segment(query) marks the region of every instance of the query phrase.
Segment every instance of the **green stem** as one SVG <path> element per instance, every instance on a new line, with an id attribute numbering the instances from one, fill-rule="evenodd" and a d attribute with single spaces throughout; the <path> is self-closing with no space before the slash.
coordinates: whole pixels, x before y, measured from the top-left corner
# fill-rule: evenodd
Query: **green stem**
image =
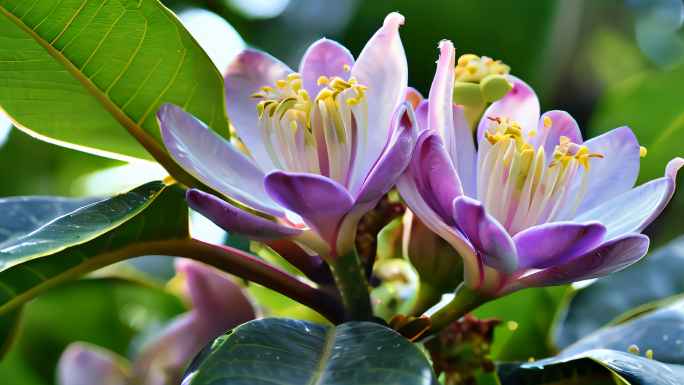
<path id="1" fill-rule="evenodd" d="M 430 283 L 421 279 L 420 282 L 416 300 L 408 314 L 410 316 L 418 317 L 424 313 L 440 301 L 443 293 L 438 290 Z"/>
<path id="2" fill-rule="evenodd" d="M 360 265 L 356 249 L 355 248 L 338 258 L 325 258 L 329 265 L 334 276 L 344 304 L 347 321 L 370 321 L 373 316 L 370 302 L 369 287 L 362 268 Z"/>
<path id="3" fill-rule="evenodd" d="M 424 334 L 428 335 L 433 335 L 437 334 L 454 322 L 468 313 L 490 300 L 488 297 L 481 296 L 462 283 L 456 290 L 454 299 L 434 314 L 430 316 L 431 322 L 431 327 L 429 331 Z"/>

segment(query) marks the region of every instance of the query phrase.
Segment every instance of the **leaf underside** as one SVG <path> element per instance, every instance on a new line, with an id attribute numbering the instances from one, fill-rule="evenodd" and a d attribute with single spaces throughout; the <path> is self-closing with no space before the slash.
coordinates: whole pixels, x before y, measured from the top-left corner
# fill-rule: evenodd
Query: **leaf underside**
<path id="1" fill-rule="evenodd" d="M 21 127 L 50 138 L 79 145 L 141 158 L 153 159 L 136 140 L 162 142 L 156 116 L 157 109 L 166 102 L 177 104 L 225 137 L 229 135 L 222 76 L 202 49 L 173 14 L 156 0 L 0 0 L 0 106 Z"/>

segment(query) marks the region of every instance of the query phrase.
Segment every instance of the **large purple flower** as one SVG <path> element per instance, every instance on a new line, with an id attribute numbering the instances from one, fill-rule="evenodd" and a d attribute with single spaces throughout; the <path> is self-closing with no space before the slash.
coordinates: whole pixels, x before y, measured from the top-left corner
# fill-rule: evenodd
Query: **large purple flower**
<path id="1" fill-rule="evenodd" d="M 320 39 L 306 51 L 297 74 L 275 58 L 254 50 L 245 50 L 230 63 L 225 73 L 226 108 L 241 142 L 231 143 L 214 134 L 200 122 L 175 105 L 166 104 L 157 113 L 165 144 L 173 158 L 192 175 L 217 191 L 245 205 L 276 218 L 277 223 L 239 209 L 214 196 L 194 190 L 188 192 L 187 201 L 192 208 L 202 213 L 230 233 L 256 241 L 293 240 L 309 247 L 321 256 L 336 258 L 353 248 L 353 235 L 359 218 L 376 204 L 380 197 L 385 194 L 408 165 L 417 137 L 417 127 L 410 104 L 403 102 L 407 81 L 407 64 L 397 28 L 405 21 L 400 14 L 392 13 L 385 19 L 383 27 L 369 41 L 356 62 L 347 49 L 332 40 Z"/>
<path id="2" fill-rule="evenodd" d="M 664 177 L 633 188 L 639 170 L 640 154 L 644 152 L 629 127 L 621 127 L 584 143 L 575 119 L 564 111 L 549 111 L 540 116 L 539 102 L 533 90 L 521 80 L 508 75 L 514 89 L 486 110 L 477 130 L 478 146 L 477 152 L 464 114 L 451 100 L 455 54 L 452 43 L 442 42 L 437 71 L 428 100 L 421 102 L 416 111 L 416 118 L 421 130 L 410 165 L 397 182 L 398 189 L 410 208 L 428 227 L 451 243 L 464 259 L 466 285 L 480 294 L 502 296 L 526 287 L 559 285 L 609 274 L 636 261 L 647 252 L 649 239 L 640 233 L 663 209 L 674 192 L 676 172 L 684 163 L 679 157 L 669 163 Z"/>

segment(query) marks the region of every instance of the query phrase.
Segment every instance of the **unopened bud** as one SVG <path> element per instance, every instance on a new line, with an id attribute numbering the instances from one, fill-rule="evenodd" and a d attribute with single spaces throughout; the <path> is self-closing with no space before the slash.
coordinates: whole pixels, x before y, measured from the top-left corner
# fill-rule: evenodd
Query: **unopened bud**
<path id="1" fill-rule="evenodd" d="M 484 101 L 492 103 L 501 99 L 511 90 L 513 89 L 513 85 L 503 76 L 498 74 L 491 74 L 486 76 L 481 80 L 480 85 L 481 90 Z"/>
<path id="2" fill-rule="evenodd" d="M 454 86 L 453 99 L 454 103 L 461 105 L 479 105 L 485 102 L 484 101 L 480 86 L 479 84 L 466 82 L 456 82 Z"/>

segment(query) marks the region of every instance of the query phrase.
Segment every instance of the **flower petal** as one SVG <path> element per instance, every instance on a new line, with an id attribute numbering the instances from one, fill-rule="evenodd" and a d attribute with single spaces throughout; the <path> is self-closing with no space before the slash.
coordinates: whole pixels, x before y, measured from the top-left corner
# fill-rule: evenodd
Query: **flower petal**
<path id="1" fill-rule="evenodd" d="M 340 222 L 353 206 L 354 200 L 347 190 L 340 184 L 328 178 L 319 175 L 273 171 L 267 175 L 264 182 L 266 190 L 271 197 L 282 206 L 301 216 L 305 223 L 329 245 L 335 250 L 335 241 Z"/>
<path id="2" fill-rule="evenodd" d="M 370 40 L 364 48 L 351 72 L 360 84 L 370 88 L 365 94 L 367 98 L 368 114 L 368 130 L 365 146 L 364 158 L 360 165 L 350 189 L 352 196 L 356 196 L 363 182 L 383 150 L 389 136 L 390 125 L 396 106 L 404 100 L 408 78 L 408 71 L 405 53 L 398 32 L 399 26 L 404 24 L 404 17 L 397 13 L 391 13 L 386 18 L 383 25 Z"/>
<path id="3" fill-rule="evenodd" d="M 453 132 L 453 123 L 452 114 L 454 79 L 455 55 L 455 50 L 452 42 L 443 39 L 439 44 L 440 54 L 434 79 L 430 89 L 428 117 L 428 129 L 436 131 L 445 139 Z"/>
<path id="4" fill-rule="evenodd" d="M 419 133 L 428 129 L 428 120 L 429 104 L 429 100 L 425 99 L 425 100 L 421 101 L 415 111 L 416 123 L 417 121 Z"/>
<path id="5" fill-rule="evenodd" d="M 485 265 L 501 271 L 505 274 L 509 274 L 516 270 L 518 266 L 518 256 L 513 241 L 501 224 L 487 213 L 483 205 L 476 200 L 465 196 L 460 196 L 453 201 L 453 216 L 458 225 L 468 238 L 476 250 L 480 251 Z"/>
<path id="6" fill-rule="evenodd" d="M 412 87 L 407 87 L 406 90 L 405 98 L 404 100 L 408 102 L 412 105 L 414 112 L 420 103 L 424 98 L 420 92 L 414 88 Z"/>
<path id="7" fill-rule="evenodd" d="M 584 222 L 592 220 L 599 221 L 606 226 L 607 230 L 606 240 L 614 239 L 628 233 L 639 233 L 651 223 L 666 206 L 674 192 L 676 172 L 684 163 L 680 157 L 669 162 L 665 172 L 667 176 L 646 183 L 599 206 L 579 216 L 573 218 L 572 222 Z"/>
<path id="8" fill-rule="evenodd" d="M 298 269 L 315 283 L 323 285 L 335 285 L 334 278 L 329 266 L 319 255 L 315 254 L 311 255 L 294 242 L 286 240 L 279 240 L 266 243 L 269 247 Z"/>
<path id="9" fill-rule="evenodd" d="M 607 242 L 581 256 L 559 265 L 526 276 L 517 281 L 528 287 L 540 287 L 562 285 L 599 277 L 613 273 L 639 260 L 648 250 L 649 238 L 640 234 L 630 234 Z"/>
<path id="10" fill-rule="evenodd" d="M 453 200 L 463 195 L 459 177 L 447 153 L 440 135 L 434 131 L 426 130 L 420 134 L 415 148 L 410 167 L 411 172 L 417 184 L 418 189 L 423 199 L 427 204 L 447 225 L 452 226 L 456 224 L 453 218 Z"/>
<path id="11" fill-rule="evenodd" d="M 472 246 L 460 232 L 455 228 L 446 224 L 429 206 L 422 196 L 415 177 L 408 168 L 404 172 L 397 181 L 396 186 L 403 199 L 412 211 L 428 228 L 450 243 L 463 258 L 465 269 L 465 281 L 468 287 L 476 289 L 481 285 L 484 279 L 484 265 L 480 256 L 476 255 L 475 251 Z"/>
<path id="12" fill-rule="evenodd" d="M 349 50 L 336 41 L 323 38 L 317 41 L 310 46 L 302 58 L 299 67 L 299 72 L 302 77 L 302 83 L 303 87 L 309 94 L 312 99 L 325 87 L 325 84 L 318 85 L 318 79 L 323 76 L 329 79 L 333 77 L 339 77 L 347 81 L 351 72 L 343 70 L 345 65 L 352 69 L 354 65 L 354 59 Z"/>
<path id="13" fill-rule="evenodd" d="M 532 227 L 515 235 L 513 238 L 519 259 L 518 269 L 545 269 L 568 261 L 591 250 L 602 243 L 607 232 L 605 227 L 598 221 L 584 223 L 564 222 L 556 222 Z"/>
<path id="14" fill-rule="evenodd" d="M 262 92 L 261 87 L 265 86 L 274 87 L 277 80 L 285 80 L 287 76 L 293 72 L 289 67 L 273 57 L 265 53 L 250 49 L 246 49 L 233 59 L 224 73 L 224 79 L 226 98 L 226 110 L 233 126 L 252 156 L 259 165 L 263 173 L 267 173 L 275 169 L 266 150 L 262 141 L 258 123 L 258 114 L 256 106 L 262 99 L 250 98 L 251 95 Z"/>
<path id="15" fill-rule="evenodd" d="M 390 131 L 390 137 L 384 150 L 377 162 L 371 170 L 358 195 L 355 204 L 361 204 L 368 203 L 379 198 L 392 188 L 396 180 L 411 162 L 411 158 L 418 135 L 417 125 L 415 121 L 413 110 L 409 102 L 404 102 L 397 107 Z"/>
<path id="16" fill-rule="evenodd" d="M 198 120 L 176 105 L 166 103 L 157 112 L 157 116 L 164 142 L 169 152 L 176 162 L 192 175 L 204 183 L 234 199 L 256 209 L 275 216 L 284 216 L 284 210 L 279 206 L 267 195 L 263 185 L 264 174 L 260 171 L 255 162 L 230 143 L 212 132 Z"/>
<path id="17" fill-rule="evenodd" d="M 60 385 L 90 385 L 95 384 L 118 385 L 125 385 L 128 381 L 128 376 L 120 364 L 131 365 L 124 358 L 109 350 L 86 342 L 74 342 L 69 345 L 62 354 L 57 365 L 57 380 Z"/>
<path id="18" fill-rule="evenodd" d="M 589 158 L 590 176 L 587 191 L 574 216 L 576 217 L 614 198 L 631 190 L 636 182 L 640 166 L 640 147 L 636 138 L 631 129 L 625 126 L 615 129 L 584 143 L 590 153 L 600 154 L 604 158 Z M 580 190 L 581 178 L 574 178 L 569 197 L 576 196 L 576 191 Z"/>
<path id="19" fill-rule="evenodd" d="M 510 121 L 517 122 L 522 129 L 523 139 L 529 142 L 530 138 L 529 131 L 537 128 L 540 115 L 540 107 L 538 98 L 531 87 L 521 80 L 511 75 L 507 75 L 508 80 L 513 84 L 514 88 L 510 91 L 500 100 L 493 103 L 485 112 L 478 126 L 476 140 L 478 141 L 484 137 L 484 131 L 489 128 L 489 121 L 486 117 L 508 117 Z"/>
<path id="20" fill-rule="evenodd" d="M 547 154 L 547 164 L 553 162 L 553 154 L 556 146 L 560 145 L 560 136 L 568 137 L 574 143 L 582 145 L 583 141 L 579 127 L 575 120 L 571 115 L 564 111 L 559 111 L 549 111 L 543 114 L 539 120 L 537 126 L 535 136 L 529 138 L 529 143 L 535 151 L 543 145 L 545 154 Z M 551 121 L 551 125 L 547 128 L 544 119 L 548 117 Z M 529 137 L 529 129 L 527 132 Z"/>
<path id="21" fill-rule="evenodd" d="M 203 215 L 230 234 L 260 242 L 285 239 L 301 234 L 302 230 L 281 225 L 242 210 L 215 196 L 194 189 L 188 191 L 186 195 L 186 199 L 189 206 Z"/>

